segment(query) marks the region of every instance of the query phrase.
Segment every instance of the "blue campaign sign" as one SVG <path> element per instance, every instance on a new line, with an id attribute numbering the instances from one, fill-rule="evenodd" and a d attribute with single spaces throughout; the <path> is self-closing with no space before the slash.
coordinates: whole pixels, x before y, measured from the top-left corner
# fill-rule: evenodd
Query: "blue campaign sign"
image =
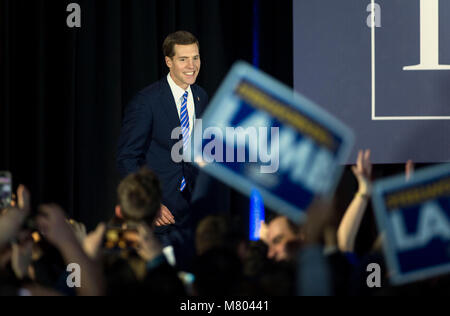
<path id="1" fill-rule="evenodd" d="M 232 69 L 212 101 L 202 120 L 197 120 L 192 141 L 193 151 L 185 153 L 185 159 L 191 158 L 200 168 L 248 196 L 253 189 L 258 189 L 266 205 L 278 212 L 287 215 L 294 221 L 301 222 L 304 218 L 304 212 L 317 194 L 325 196 L 333 192 L 342 171 L 340 163 L 346 161 L 352 146 L 354 137 L 349 129 L 313 103 L 255 68 L 243 62 L 238 62 Z"/>
<path id="2" fill-rule="evenodd" d="M 450 164 L 429 168 L 415 173 L 411 181 L 406 181 L 404 175 L 379 181 L 375 184 L 374 189 L 373 203 L 379 228 L 384 234 L 384 248 L 386 260 L 390 270 L 392 284 L 402 284 L 431 277 L 450 272 Z"/>

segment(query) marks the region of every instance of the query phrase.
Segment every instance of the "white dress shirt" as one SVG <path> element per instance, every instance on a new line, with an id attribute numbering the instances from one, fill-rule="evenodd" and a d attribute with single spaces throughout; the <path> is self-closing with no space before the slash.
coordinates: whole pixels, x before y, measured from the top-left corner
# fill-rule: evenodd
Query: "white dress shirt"
<path id="1" fill-rule="evenodd" d="M 181 107 L 183 100 L 183 96 L 187 90 L 188 92 L 187 108 L 189 117 L 189 129 L 190 131 L 189 135 L 191 135 L 194 128 L 195 116 L 195 108 L 194 99 L 190 85 L 188 89 L 184 90 L 175 83 L 171 77 L 170 72 L 167 77 L 168 82 L 172 92 L 178 112 L 179 118 L 181 117 Z"/>

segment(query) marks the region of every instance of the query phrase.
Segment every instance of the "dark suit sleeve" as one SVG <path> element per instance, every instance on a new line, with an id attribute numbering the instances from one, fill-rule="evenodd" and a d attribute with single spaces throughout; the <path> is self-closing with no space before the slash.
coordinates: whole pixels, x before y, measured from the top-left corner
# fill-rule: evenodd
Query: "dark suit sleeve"
<path id="1" fill-rule="evenodd" d="M 118 171 L 122 177 L 126 177 L 128 174 L 136 172 L 145 164 L 145 155 L 150 144 L 152 129 L 152 122 L 153 118 L 150 101 L 144 94 L 138 94 L 130 103 L 125 110 L 120 137 L 119 136 L 118 149 L 116 159 Z"/>

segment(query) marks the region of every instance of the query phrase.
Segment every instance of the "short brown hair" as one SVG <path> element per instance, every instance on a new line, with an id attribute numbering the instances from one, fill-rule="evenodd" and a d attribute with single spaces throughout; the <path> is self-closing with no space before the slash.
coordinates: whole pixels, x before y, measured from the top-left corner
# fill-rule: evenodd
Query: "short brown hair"
<path id="1" fill-rule="evenodd" d="M 138 221 L 136 222 L 144 221 L 149 224 L 152 224 L 161 206 L 161 190 L 159 181 L 155 173 L 144 167 L 139 172 L 131 174 L 121 181 L 118 188 L 118 197 L 121 208 L 122 214 L 125 220 Z"/>
<path id="2" fill-rule="evenodd" d="M 197 254 L 201 255 L 214 248 L 225 247 L 227 242 L 229 242 L 229 235 L 230 231 L 229 222 L 224 216 L 212 216 L 212 215 L 203 219 L 198 225 L 196 229 L 196 246 Z"/>
<path id="3" fill-rule="evenodd" d="M 199 41 L 197 39 L 194 35 L 189 32 L 185 31 L 178 31 L 169 35 L 168 35 L 163 44 L 163 53 L 165 57 L 167 57 L 171 58 L 175 56 L 175 45 L 186 45 L 197 44 L 198 48 L 200 49 Z"/>

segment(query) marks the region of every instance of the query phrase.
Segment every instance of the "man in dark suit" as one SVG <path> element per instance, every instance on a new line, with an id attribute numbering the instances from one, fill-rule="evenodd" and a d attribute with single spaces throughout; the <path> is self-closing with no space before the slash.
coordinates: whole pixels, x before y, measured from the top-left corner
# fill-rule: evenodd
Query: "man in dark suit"
<path id="1" fill-rule="evenodd" d="M 164 42 L 163 48 L 166 64 L 170 71 L 167 77 L 149 86 L 137 94 L 127 107 L 124 115 L 117 156 L 117 163 L 119 171 L 122 177 L 137 171 L 143 166 L 147 166 L 158 175 L 161 184 L 163 195 L 161 209 L 155 221 L 155 232 L 165 246 L 173 245 L 178 263 L 185 258 L 193 243 L 193 229 L 191 198 L 199 171 L 191 165 L 183 162 L 179 163 L 174 162 L 171 153 L 173 147 L 176 143 L 182 141 L 184 145 L 189 141 L 195 126 L 195 120 L 200 118 L 208 102 L 208 97 L 205 91 L 195 84 L 201 66 L 198 40 L 190 32 L 180 31 L 168 36 Z M 181 127 L 181 134 L 178 139 L 171 139 L 172 132 L 176 129 Z"/>

